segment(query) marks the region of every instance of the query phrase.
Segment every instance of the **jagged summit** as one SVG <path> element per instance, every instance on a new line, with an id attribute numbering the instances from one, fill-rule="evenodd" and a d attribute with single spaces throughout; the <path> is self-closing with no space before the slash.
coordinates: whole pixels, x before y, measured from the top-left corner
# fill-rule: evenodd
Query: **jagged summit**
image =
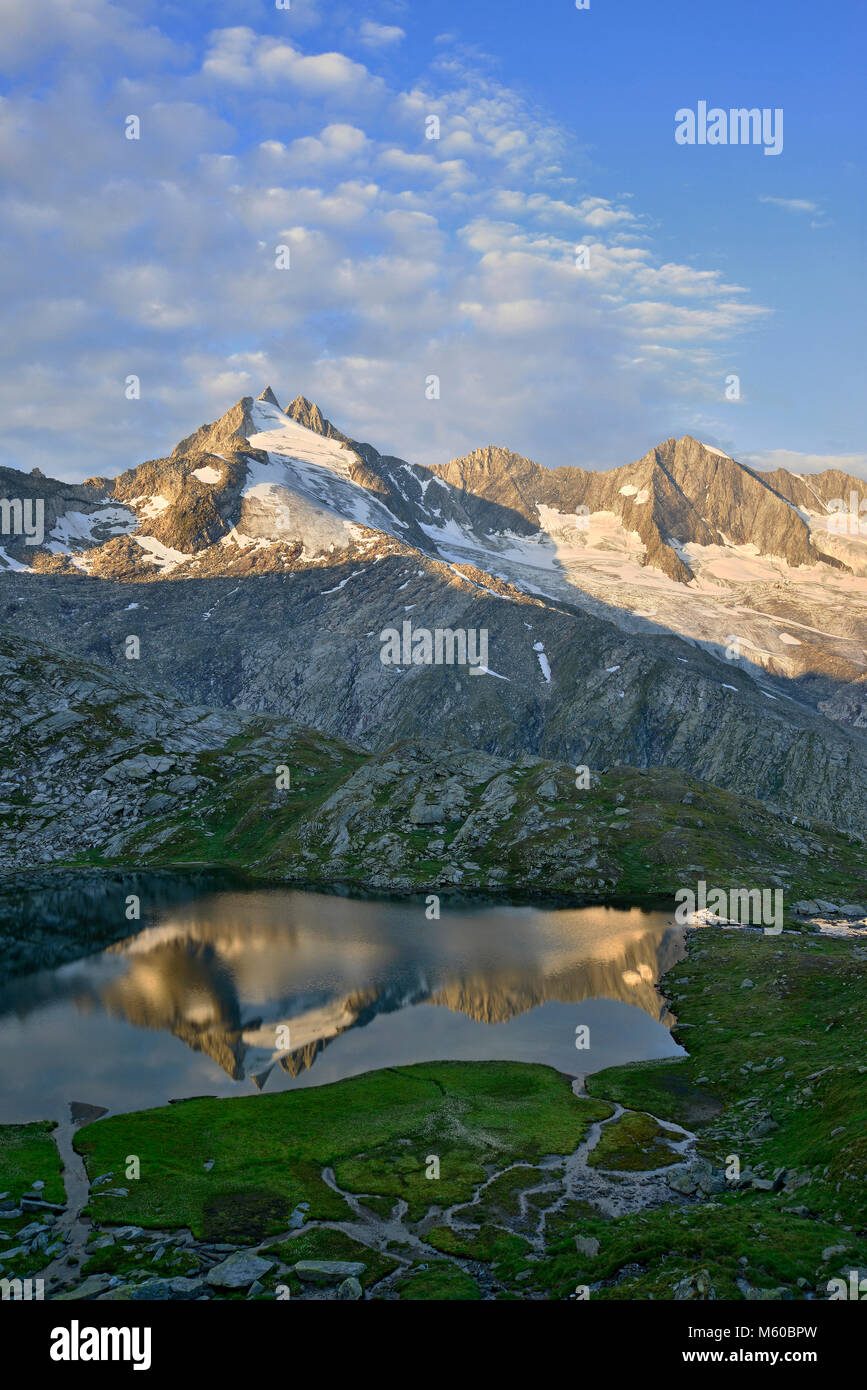
<path id="1" fill-rule="evenodd" d="M 213 665 L 230 702 L 245 670 L 261 671 L 244 695 L 259 709 L 284 696 L 291 713 L 317 724 L 320 707 L 334 707 L 334 727 L 359 740 L 384 717 L 397 729 L 422 727 L 442 698 L 443 718 L 467 718 L 461 735 L 497 746 L 505 730 L 588 729 L 603 707 L 612 735 L 596 749 L 601 760 L 680 761 L 725 785 L 736 763 L 770 759 L 767 787 L 795 746 L 786 731 L 803 707 L 814 710 L 815 727 L 801 720 L 799 737 L 820 749 L 832 721 L 867 728 L 867 544 L 856 505 L 853 526 L 843 533 L 829 525 L 839 499 L 867 491 L 867 484 L 832 470 L 805 478 L 782 469 L 764 474 L 689 435 L 662 440 L 640 458 L 603 473 L 577 467 L 551 468 L 494 444 L 429 469 L 385 454 L 338 431 L 314 401 L 299 393 L 285 410 L 267 385 L 183 439 L 169 456 L 81 486 L 0 469 L 6 529 L 0 545 L 0 577 L 7 588 L 27 584 L 27 598 L 56 591 L 64 623 L 72 576 L 88 576 L 87 602 L 135 615 L 143 626 L 166 612 Z M 451 699 L 450 670 L 436 699 L 413 703 L 417 674 L 381 664 L 375 634 L 409 618 L 426 627 L 491 629 L 491 682 L 469 682 L 485 692 L 482 710 Z M 275 626 L 285 622 L 296 635 L 277 677 L 256 643 L 273 650 Z M 799 751 L 785 785 L 802 806 L 818 796 L 815 767 L 800 781 Z M 345 633 L 356 628 L 358 645 L 343 660 Z M 759 734 L 741 731 L 744 700 Z M 773 714 L 777 752 L 770 755 L 766 722 Z M 663 692 L 648 715 L 648 693 L 661 679 Z M 606 648 L 588 656 L 591 629 Z M 837 794 L 826 782 L 822 805 L 832 808 Z M 44 534 L 39 534 L 35 503 L 44 504 Z M 14 528 L 17 506 L 31 529 Z M 631 692 L 641 692 L 642 708 L 630 710 Z M 591 752 L 573 741 L 562 755 Z M 697 648 L 705 665 L 697 687 Z M 278 594 L 288 606 L 273 617 Z M 477 623 L 473 605 L 488 605 Z"/>
<path id="2" fill-rule="evenodd" d="M 318 405 L 302 395 L 298 395 L 284 411 L 286 416 L 308 429 L 325 437 L 336 438 L 345 442 L 351 442 L 345 434 L 339 430 L 327 419 L 323 415 Z"/>
<path id="3" fill-rule="evenodd" d="M 285 409 L 267 384 L 257 397 L 244 395 L 221 416 L 181 440 L 169 457 L 147 461 L 113 479 L 92 479 L 82 487 L 0 470 L 7 498 L 44 500 L 44 536 L 8 528 L 0 538 L 0 569 L 76 574 L 126 582 L 288 573 L 345 563 L 365 575 L 372 558 L 401 552 L 420 566 L 435 563 L 466 570 L 489 592 L 518 591 L 609 613 L 617 624 L 643 624 L 725 647 L 728 633 L 742 633 L 757 664 L 820 678 L 833 672 L 848 718 L 861 718 L 860 684 L 867 686 L 859 614 L 867 611 L 867 545 L 856 506 L 854 527 L 830 524 L 843 499 L 867 490 L 862 481 L 833 470 L 807 477 L 780 470 L 763 473 L 690 435 L 665 438 L 640 458 L 605 472 L 571 466 L 552 469 L 493 443 L 431 468 L 386 455 L 338 430 L 314 401 L 299 393 Z M 856 605 L 845 600 L 865 589 Z"/>
<path id="4" fill-rule="evenodd" d="M 461 491 L 478 519 L 481 500 L 510 510 L 525 524 L 537 529 L 541 519 L 540 506 L 564 515 L 612 513 L 643 545 L 642 564 L 658 568 L 678 582 L 689 583 L 696 577 L 686 546 L 755 545 L 761 555 L 782 557 L 791 566 L 826 564 L 847 569 L 846 563 L 814 543 L 809 522 L 771 480 L 689 435 L 662 441 L 639 460 L 603 473 L 567 466 L 549 470 L 504 448 L 489 446 L 434 469 L 436 474 Z"/>

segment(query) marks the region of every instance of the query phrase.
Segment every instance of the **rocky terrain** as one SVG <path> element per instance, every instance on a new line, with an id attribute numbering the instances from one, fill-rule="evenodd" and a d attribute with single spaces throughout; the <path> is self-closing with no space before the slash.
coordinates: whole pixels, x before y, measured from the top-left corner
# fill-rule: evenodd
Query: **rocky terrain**
<path id="1" fill-rule="evenodd" d="M 743 669 L 723 669 L 711 656 L 674 639 L 625 634 L 609 621 L 569 607 L 509 591 L 500 594 L 474 575 L 400 551 L 368 556 L 368 563 L 348 562 L 288 573 L 149 585 L 80 578 L 9 575 L 0 581 L 0 616 L 9 633 L 6 649 L 23 655 L 36 630 L 46 644 L 112 670 L 112 676 L 188 704 L 211 707 L 213 728 L 237 729 L 239 717 L 251 712 L 283 716 L 369 749 L 384 749 L 400 738 L 439 736 L 508 759 L 529 755 L 595 768 L 621 762 L 640 768 L 667 766 L 804 816 L 814 815 L 862 834 L 866 822 L 864 733 L 848 730 Z M 489 674 L 471 675 L 467 667 L 430 664 L 384 665 L 381 633 L 402 623 L 487 633 Z M 431 729 L 430 710 L 438 711 L 439 727 Z"/>
<path id="2" fill-rule="evenodd" d="M 111 670 L 114 677 L 164 700 L 198 707 L 195 737 L 218 744 L 251 728 L 246 715 L 277 715 L 370 751 L 431 735 L 512 762 L 528 755 L 578 766 L 665 767 L 858 834 L 865 831 L 864 632 L 867 593 L 858 539 L 819 526 L 838 492 L 847 497 L 858 481 L 831 473 L 808 481 L 780 472 L 765 477 L 693 439 L 668 440 L 638 462 L 602 475 L 571 468 L 549 470 L 493 447 L 430 471 L 348 438 L 302 396 L 284 412 L 269 389 L 182 440 L 169 457 L 77 486 L 2 469 L 0 486 L 20 502 L 45 500 L 44 537 L 33 546 L 23 534 L 1 537 L 0 614 L 11 649 L 38 637 L 55 650 Z M 414 658 L 409 645 L 398 662 L 382 663 L 384 633 L 409 629 L 486 635 L 486 664 L 482 670 Z M 76 746 L 75 720 L 59 691 L 45 730 Z M 21 737 L 10 700 L 8 731 Z"/>
<path id="3" fill-rule="evenodd" d="M 397 740 L 377 753 L 282 718 L 194 705 L 140 687 L 118 674 L 7 634 L 0 638 L 2 766 L 0 793 L 0 865 L 9 874 L 51 865 L 161 867 L 224 865 L 261 878 L 389 891 L 450 890 L 563 893 L 588 897 L 670 897 L 685 876 L 780 884 L 792 901 L 813 894 L 850 901 L 859 898 L 867 855 L 860 833 L 841 832 L 816 817 L 795 817 L 671 769 L 597 765 L 584 771 L 529 754 L 514 760 L 472 748 L 454 738 Z M 7 937 L 7 969 L 15 959 Z"/>
<path id="4" fill-rule="evenodd" d="M 510 452 L 490 446 L 437 468 L 434 472 L 459 491 L 477 528 L 486 534 L 498 530 L 495 508 L 508 507 L 522 523 L 527 536 L 539 532 L 542 506 L 572 518 L 604 512 L 618 517 L 626 531 L 637 533 L 644 545 L 642 561 L 684 584 L 696 577 L 682 551 L 690 542 L 700 546 L 753 545 L 759 554 L 781 557 L 791 567 L 821 563 L 844 569 L 843 562 L 825 552 L 816 542 L 807 519 L 797 509 L 796 501 L 803 503 L 806 485 L 790 488 L 791 499 L 774 485 L 782 479 L 764 476 L 691 437 L 665 440 L 640 460 L 602 474 L 571 467 L 548 469 Z M 824 486 L 844 485 L 844 475 L 831 475 Z M 847 478 L 844 488 L 859 487 L 858 480 Z M 811 494 L 807 500 L 815 506 L 819 494 Z"/>
<path id="5" fill-rule="evenodd" d="M 659 638 L 678 633 L 726 664 L 726 670 L 781 680 L 768 697 L 784 693 L 836 722 L 863 727 L 867 614 L 867 528 L 860 519 L 861 480 L 830 470 L 805 478 L 780 469 L 764 474 L 691 437 L 665 440 L 638 461 L 601 474 L 574 467 L 547 468 L 493 445 L 430 470 L 378 452 L 372 445 L 350 439 L 301 395 L 283 412 L 269 387 L 257 400 L 245 396 L 215 423 L 202 425 L 166 457 L 76 486 L 0 468 L 0 489 L 12 506 L 44 504 L 42 534 L 28 537 L 10 521 L 0 539 L 0 572 L 94 577 L 123 583 L 304 573 L 344 561 L 350 568 L 334 580 L 366 576 L 353 595 L 367 591 L 372 561 L 398 552 L 424 567 L 433 558 L 502 594 L 536 595 L 606 619 L 624 631 Z M 39 608 L 45 589 L 30 586 L 29 608 Z"/>

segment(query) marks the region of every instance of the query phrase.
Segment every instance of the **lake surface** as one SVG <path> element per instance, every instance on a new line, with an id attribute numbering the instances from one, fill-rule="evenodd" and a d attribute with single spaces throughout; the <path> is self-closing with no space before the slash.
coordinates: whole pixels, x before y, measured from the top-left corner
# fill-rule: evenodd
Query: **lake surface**
<path id="1" fill-rule="evenodd" d="M 683 1054 L 666 1026 L 671 1022 L 657 988 L 658 977 L 683 955 L 684 933 L 669 913 L 636 909 L 443 906 L 440 921 L 427 920 L 423 902 L 371 902 L 294 890 L 209 891 L 159 909 L 141 931 L 95 955 L 12 981 L 0 989 L 0 1122 L 68 1117 L 70 1101 L 124 1112 L 194 1095 L 230 1095 L 322 1084 L 375 1068 L 435 1060 L 510 1060 L 542 1062 L 574 1076 L 629 1061 Z M 576 1029 L 589 1029 L 589 1048 L 576 1049 Z"/>

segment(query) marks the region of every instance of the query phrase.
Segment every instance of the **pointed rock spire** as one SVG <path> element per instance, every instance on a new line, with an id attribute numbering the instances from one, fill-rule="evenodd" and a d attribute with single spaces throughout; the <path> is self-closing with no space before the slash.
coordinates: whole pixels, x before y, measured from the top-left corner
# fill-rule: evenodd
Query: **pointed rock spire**
<path id="1" fill-rule="evenodd" d="M 282 410 L 269 384 L 261 393 L 257 399 L 260 401 L 268 403 L 274 406 L 278 409 Z"/>
<path id="2" fill-rule="evenodd" d="M 290 403 L 283 413 L 303 426 L 323 436 L 333 438 L 346 443 L 351 443 L 348 437 L 342 432 L 334 427 L 332 423 L 324 417 L 319 407 L 304 396 L 300 395 Z"/>
<path id="3" fill-rule="evenodd" d="M 298 423 L 319 433 L 325 432 L 323 427 L 325 423 L 321 412 L 318 406 L 303 395 L 299 395 L 286 409 L 284 413 Z"/>

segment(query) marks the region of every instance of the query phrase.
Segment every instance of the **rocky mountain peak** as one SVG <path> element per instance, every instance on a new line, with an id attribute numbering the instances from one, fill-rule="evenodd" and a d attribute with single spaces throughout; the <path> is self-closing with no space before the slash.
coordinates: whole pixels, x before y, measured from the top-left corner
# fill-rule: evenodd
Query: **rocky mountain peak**
<path id="1" fill-rule="evenodd" d="M 284 411 L 286 416 L 308 429 L 325 437 L 338 439 L 343 442 L 352 442 L 325 417 L 318 406 L 303 395 L 298 395 Z"/>
<path id="2" fill-rule="evenodd" d="M 253 403 L 252 396 L 241 397 L 218 421 L 201 425 L 198 429 L 178 443 L 172 453 L 173 458 L 192 453 L 225 453 L 244 448 L 248 436 L 255 431 L 250 414 Z"/>

